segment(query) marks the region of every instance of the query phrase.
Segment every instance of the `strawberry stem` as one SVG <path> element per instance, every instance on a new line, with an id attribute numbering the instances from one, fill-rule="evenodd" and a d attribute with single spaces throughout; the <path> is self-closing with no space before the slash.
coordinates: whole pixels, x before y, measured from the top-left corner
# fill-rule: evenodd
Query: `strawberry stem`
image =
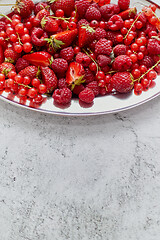
<path id="1" fill-rule="evenodd" d="M 7 18 L 11 23 L 13 21 L 7 16 L 1 13 L 0 12 L 0 16 Z"/>
<path id="2" fill-rule="evenodd" d="M 147 72 L 143 74 L 140 78 L 134 80 L 134 82 L 138 81 L 138 82 L 149 72 L 157 66 L 160 62 L 160 60 L 158 61 L 157 62 L 157 63 L 149 69 L 148 70 Z"/>
<path id="3" fill-rule="evenodd" d="M 100 68 L 95 60 L 91 57 L 87 51 L 83 48 L 82 50 L 86 53 L 87 57 L 88 55 L 90 59 L 95 63 L 97 68 L 97 72 L 98 72 Z"/>

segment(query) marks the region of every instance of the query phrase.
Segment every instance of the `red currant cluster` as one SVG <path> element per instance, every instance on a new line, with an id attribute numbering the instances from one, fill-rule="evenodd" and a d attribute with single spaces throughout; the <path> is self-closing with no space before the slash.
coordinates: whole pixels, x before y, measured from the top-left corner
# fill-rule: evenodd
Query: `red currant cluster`
<path id="1" fill-rule="evenodd" d="M 0 43 L 2 46 L 6 46 L 8 44 L 8 40 L 10 41 L 10 45 L 9 47 L 13 49 L 16 53 L 20 53 L 23 51 L 27 53 L 29 53 L 32 49 L 31 38 L 29 34 L 29 28 L 28 30 L 29 25 L 26 23 L 28 22 L 24 23 L 21 22 L 21 18 L 19 15 L 15 14 L 14 14 L 10 20 L 10 18 L 6 18 L 5 23 L 6 23 L 5 28 L 5 30 L 0 32 Z"/>
<path id="2" fill-rule="evenodd" d="M 46 85 L 40 82 L 41 81 L 37 78 L 33 78 L 31 81 L 31 78 L 27 76 L 22 77 L 22 76 L 18 74 L 13 70 L 10 70 L 7 77 L 7 79 L 5 75 L 6 74 L 0 73 L 0 91 L 3 91 L 5 88 L 5 91 L 10 92 L 10 91 L 15 94 L 20 98 L 20 102 L 25 101 L 28 99 L 29 99 L 36 104 L 40 104 L 43 102 L 44 98 L 42 95 L 42 94 L 46 93 Z"/>

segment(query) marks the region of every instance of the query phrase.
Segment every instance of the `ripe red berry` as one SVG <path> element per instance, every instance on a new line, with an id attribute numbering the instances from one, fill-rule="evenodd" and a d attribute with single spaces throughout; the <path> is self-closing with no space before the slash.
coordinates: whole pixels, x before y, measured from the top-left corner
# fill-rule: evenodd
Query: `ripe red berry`
<path id="1" fill-rule="evenodd" d="M 46 85 L 42 84 L 41 83 L 38 87 L 38 92 L 42 94 L 46 93 L 47 89 Z"/>
<path id="2" fill-rule="evenodd" d="M 33 77 L 32 82 L 33 87 L 38 88 L 40 84 L 40 80 L 38 78 L 34 78 Z"/>
<path id="3" fill-rule="evenodd" d="M 27 95 L 31 98 L 35 98 L 37 95 L 37 90 L 34 88 L 30 88 L 28 91 Z"/>
<path id="4" fill-rule="evenodd" d="M 155 80 L 157 76 L 157 72 L 154 70 L 150 70 L 152 71 L 148 72 L 147 77 L 148 80 Z"/>
<path id="5" fill-rule="evenodd" d="M 105 75 L 103 71 L 98 71 L 96 75 L 96 79 L 98 80 L 102 80 L 103 79 L 104 80 L 105 79 Z"/>
<path id="6" fill-rule="evenodd" d="M 27 42 L 23 44 L 23 48 L 24 52 L 28 53 L 31 52 L 32 48 L 32 44 L 28 42 Z"/>

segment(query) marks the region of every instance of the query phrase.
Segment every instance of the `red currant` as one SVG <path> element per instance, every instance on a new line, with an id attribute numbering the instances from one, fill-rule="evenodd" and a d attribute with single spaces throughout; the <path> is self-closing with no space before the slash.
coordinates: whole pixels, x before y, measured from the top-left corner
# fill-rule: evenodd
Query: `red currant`
<path id="1" fill-rule="evenodd" d="M 26 76 L 23 78 L 23 84 L 25 85 L 29 85 L 31 81 L 30 77 Z"/>
<path id="2" fill-rule="evenodd" d="M 37 95 L 37 90 L 34 88 L 30 88 L 28 91 L 27 95 L 31 98 L 35 98 Z"/>
<path id="3" fill-rule="evenodd" d="M 40 84 L 38 87 L 38 92 L 42 94 L 46 93 L 47 89 L 46 85 L 44 84 Z"/>
<path id="4" fill-rule="evenodd" d="M 23 83 L 23 77 L 20 75 L 16 75 L 14 78 L 15 82 L 19 84 Z"/>
<path id="5" fill-rule="evenodd" d="M 148 72 L 147 77 L 148 80 L 155 80 L 157 77 L 157 72 L 154 70 L 150 70 L 152 71 Z"/>
<path id="6" fill-rule="evenodd" d="M 2 73 L 0 73 L 0 82 L 4 82 L 5 80 L 5 75 Z"/>
<path id="7" fill-rule="evenodd" d="M 57 9 L 55 13 L 55 16 L 58 17 L 63 17 L 64 15 L 64 11 L 61 9 Z"/>
<path id="8" fill-rule="evenodd" d="M 32 49 L 32 44 L 28 42 L 27 42 L 23 44 L 23 48 L 24 52 L 29 53 Z"/>
<path id="9" fill-rule="evenodd" d="M 40 84 L 40 80 L 38 78 L 34 78 L 33 77 L 32 82 L 33 87 L 38 88 L 38 87 Z"/>
<path id="10" fill-rule="evenodd" d="M 104 80 L 105 79 L 105 75 L 103 71 L 98 71 L 96 74 L 96 79 L 98 80 L 102 80 L 103 79 Z"/>

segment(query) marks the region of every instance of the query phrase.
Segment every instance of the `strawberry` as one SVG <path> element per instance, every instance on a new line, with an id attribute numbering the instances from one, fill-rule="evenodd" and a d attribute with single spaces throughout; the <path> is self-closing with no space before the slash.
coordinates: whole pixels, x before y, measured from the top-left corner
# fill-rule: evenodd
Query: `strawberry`
<path id="1" fill-rule="evenodd" d="M 40 52 L 36 52 L 29 54 L 23 56 L 22 58 L 26 60 L 31 64 L 35 66 L 41 66 L 45 67 L 49 66 L 51 62 L 51 58 L 52 56 L 47 52 L 42 51 Z"/>
<path id="2" fill-rule="evenodd" d="M 132 75 L 128 72 L 118 72 L 113 75 L 111 79 L 111 83 L 113 87 L 117 92 L 124 93 L 130 92 L 132 90 L 134 83 L 133 85 Z"/>
<path id="3" fill-rule="evenodd" d="M 134 17 L 137 13 L 137 8 L 135 7 L 131 8 L 130 8 L 126 10 L 121 12 L 120 14 L 119 12 L 119 17 L 120 15 L 122 19 L 125 20 L 130 18 L 134 18 Z"/>
<path id="4" fill-rule="evenodd" d="M 19 58 L 16 63 L 15 68 L 16 66 L 16 71 L 19 72 L 25 68 L 29 66 L 29 62 L 28 61 L 23 59 L 24 58 Z"/>
<path id="5" fill-rule="evenodd" d="M 127 10 L 128 9 L 130 4 L 130 0 L 118 0 L 118 4 L 121 10 Z"/>
<path id="6" fill-rule="evenodd" d="M 4 60 L 7 62 L 14 63 L 20 56 L 21 55 L 16 52 L 11 48 L 7 48 L 4 52 L 4 55 L 6 59 Z"/>
<path id="7" fill-rule="evenodd" d="M 75 4 L 74 0 L 48 0 L 48 1 L 51 5 L 51 9 L 55 14 L 55 12 L 57 9 L 61 9 L 63 10 L 65 15 L 69 17 L 74 9 L 75 6 L 73 5 Z"/>
<path id="8" fill-rule="evenodd" d="M 80 48 L 81 48 L 88 45 L 89 44 L 93 41 L 94 37 L 95 30 L 91 27 L 88 25 L 82 25 L 79 27 L 78 40 L 78 44 Z"/>
<path id="9" fill-rule="evenodd" d="M 32 11 L 34 8 L 34 4 L 32 0 L 17 0 L 16 3 L 16 7 L 15 5 L 14 11 L 15 13 L 20 15 L 21 17 L 26 18 L 30 16 L 32 12 Z"/>
<path id="10" fill-rule="evenodd" d="M 50 15 L 49 11 L 45 10 L 47 9 L 43 9 L 37 13 L 36 18 L 40 20 L 40 21 L 45 17 L 49 16 Z"/>
<path id="11" fill-rule="evenodd" d="M 66 74 L 66 81 L 68 85 L 71 85 L 71 90 L 73 90 L 75 86 L 75 85 L 79 85 L 85 81 L 84 79 L 83 81 L 84 76 L 84 72 L 85 74 L 83 66 L 79 63 L 75 62 L 71 62 L 69 66 Z"/>
<path id="12" fill-rule="evenodd" d="M 47 39 L 46 40 L 53 49 L 57 50 L 59 48 L 64 48 L 70 46 L 71 44 L 75 39 L 77 35 L 78 30 L 76 29 L 72 30 L 69 30 L 61 32 L 58 33 L 53 35 L 49 38 Z"/>
<path id="13" fill-rule="evenodd" d="M 29 66 L 25 68 L 18 73 L 23 77 L 27 76 L 31 78 L 30 79 L 36 78 L 38 75 L 39 74 L 38 67 L 34 66 Z"/>
<path id="14" fill-rule="evenodd" d="M 42 76 L 43 83 L 46 85 L 47 89 L 47 93 L 51 93 L 57 86 L 57 82 L 58 82 L 57 78 L 53 70 L 52 70 L 48 67 L 40 67 L 41 72 Z"/>
<path id="15" fill-rule="evenodd" d="M 0 64 L 4 62 L 4 52 L 2 46 L 0 44 Z"/>
<path id="16" fill-rule="evenodd" d="M 43 17 L 41 21 L 41 25 L 43 29 L 47 32 L 51 33 L 55 33 L 58 29 L 59 26 L 58 25 L 57 21 L 56 21 L 53 19 L 49 17 Z"/>
<path id="17" fill-rule="evenodd" d="M 15 71 L 15 66 L 11 63 L 3 62 L 0 66 L 0 73 L 2 73 L 6 75 L 4 76 L 8 76 L 8 73 L 11 71 Z"/>

